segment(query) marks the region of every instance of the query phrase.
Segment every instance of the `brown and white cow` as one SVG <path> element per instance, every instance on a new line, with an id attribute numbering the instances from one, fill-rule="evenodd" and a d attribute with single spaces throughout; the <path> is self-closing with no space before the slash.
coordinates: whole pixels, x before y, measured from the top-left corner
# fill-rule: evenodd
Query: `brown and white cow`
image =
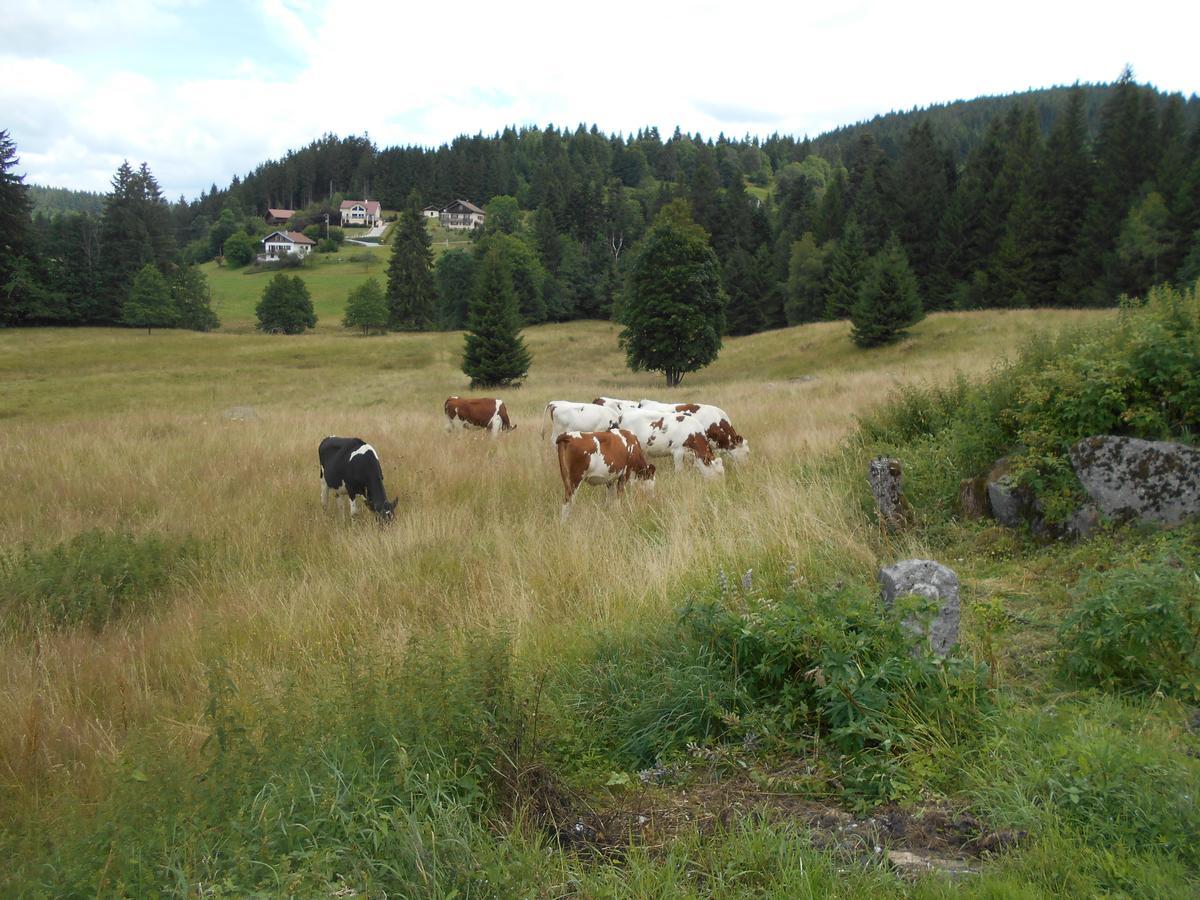
<path id="1" fill-rule="evenodd" d="M 507 409 L 502 400 L 495 398 L 461 398 L 453 395 L 445 401 L 444 410 L 446 417 L 446 431 L 450 432 L 457 428 L 464 429 L 472 427 L 488 430 L 493 438 L 497 437 L 501 431 L 510 431 L 516 428 L 509 420 Z"/>
<path id="2" fill-rule="evenodd" d="M 640 442 L 646 455 L 651 458 L 669 456 L 673 459 L 677 471 L 683 469 L 685 460 L 691 459 L 703 476 L 710 477 L 725 474 L 722 460 L 715 456 L 700 422 L 691 413 L 677 412 L 662 412 L 646 409 L 631 409 L 621 415 L 621 428 L 632 431 Z"/>
<path id="3" fill-rule="evenodd" d="M 708 404 L 686 403 L 667 404 L 643 398 L 638 404 L 639 408 L 662 412 L 688 413 L 694 416 L 704 429 L 705 436 L 713 450 L 727 456 L 732 460 L 739 463 L 745 462 L 749 455 L 749 444 L 732 426 L 730 417 L 724 410 Z"/>
<path id="4" fill-rule="evenodd" d="M 637 477 L 647 489 L 654 485 L 655 467 L 647 461 L 637 437 L 627 429 L 592 432 L 571 431 L 559 435 L 556 442 L 560 471 L 565 491 L 565 497 L 560 518 L 565 521 L 569 514 L 576 491 L 581 483 L 606 485 L 611 495 L 620 495 L 631 477 Z"/>
<path id="5" fill-rule="evenodd" d="M 627 400 L 601 396 L 593 399 L 592 403 L 615 411 L 619 414 L 625 411 L 637 408 L 639 402 L 632 400 Z"/>

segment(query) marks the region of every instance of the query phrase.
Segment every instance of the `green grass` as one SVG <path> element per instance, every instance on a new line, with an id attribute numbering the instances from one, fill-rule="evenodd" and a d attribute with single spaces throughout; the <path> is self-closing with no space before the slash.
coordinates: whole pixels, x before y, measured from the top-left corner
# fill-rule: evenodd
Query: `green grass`
<path id="1" fill-rule="evenodd" d="M 625 370 L 612 323 L 580 322 L 526 330 L 535 365 L 525 386 L 504 395 L 518 429 L 495 442 L 441 432 L 441 400 L 464 390 L 460 333 L 355 337 L 332 325 L 301 337 L 259 336 L 245 323 L 215 334 L 89 329 L 0 331 L 0 445 L 14 489 L 0 496 L 0 549 L 13 582 L 37 602 L 64 596 L 62 579 L 95 580 L 84 600 L 119 598 L 121 613 L 0 631 L 0 833 L 0 892 L 7 896 L 183 895 L 606 896 L 1195 896 L 1200 739 L 1187 728 L 1191 710 L 1170 697 L 1095 691 L 1062 678 L 1058 631 L 1089 573 L 1149 561 L 1195 559 L 1197 531 L 1103 533 L 1087 544 L 1045 547 L 992 525 L 943 518 L 901 535 L 883 535 L 872 522 L 855 424 L 896 388 L 984 375 L 1028 334 L 1105 318 L 1109 313 L 1049 312 L 934 314 L 902 345 L 869 353 L 852 348 L 846 323 L 825 323 L 729 340 L 719 360 L 668 395 L 657 376 Z M 939 558 L 958 570 L 963 587 L 963 652 L 989 667 L 994 694 L 956 723 L 921 703 L 891 703 L 896 748 L 872 748 L 903 805 L 945 804 L 1026 836 L 965 880 L 901 880 L 874 855 L 821 851 L 797 808 L 855 801 L 842 779 L 857 772 L 803 715 L 798 729 L 779 728 L 781 711 L 739 706 L 749 679 L 680 623 L 679 608 L 716 593 L 717 573 L 753 571 L 763 601 L 840 584 L 867 598 L 880 565 L 905 557 Z M 753 447 L 750 461 L 717 484 L 663 470 L 655 494 L 614 502 L 590 489 L 560 526 L 558 467 L 537 431 L 546 401 L 599 394 L 707 399 L 730 411 Z M 388 489 L 403 501 L 389 529 L 320 511 L 314 445 L 328 433 L 361 434 L 379 448 Z M 641 815 L 656 825 L 636 841 L 565 850 L 549 837 L 554 817 Z M 642 789 L 635 770 L 660 756 L 685 773 L 679 782 Z M 750 630 L 779 622 L 731 592 L 725 600 Z M 760 784 L 763 816 L 752 815 L 734 787 Z M 257 418 L 230 422 L 221 413 L 233 405 L 253 405 Z M 176 547 L 199 548 L 201 565 L 174 563 Z M 218 278 L 261 284 L 261 278 L 222 270 Z"/>

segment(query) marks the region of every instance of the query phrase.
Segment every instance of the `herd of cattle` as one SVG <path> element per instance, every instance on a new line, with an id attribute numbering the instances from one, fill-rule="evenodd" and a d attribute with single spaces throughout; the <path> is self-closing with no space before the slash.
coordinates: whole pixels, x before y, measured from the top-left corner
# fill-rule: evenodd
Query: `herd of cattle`
<path id="1" fill-rule="evenodd" d="M 739 463 L 749 456 L 749 445 L 734 428 L 728 415 L 716 406 L 692 403 L 666 404 L 650 400 L 633 401 L 600 396 L 590 403 L 552 401 L 546 405 L 542 420 L 542 437 L 549 423 L 551 444 L 556 448 L 565 495 L 561 518 L 567 518 L 579 484 L 605 485 L 611 493 L 620 495 L 631 478 L 647 488 L 654 487 L 655 470 L 650 458 L 672 457 L 676 471 L 691 463 L 707 478 L 724 474 L 724 457 Z M 356 515 L 356 501 L 360 496 L 381 521 L 391 521 L 398 499 L 387 500 L 379 455 L 373 447 L 360 438 L 326 437 L 319 446 L 322 504 L 327 509 L 330 494 L 349 497 L 350 516 Z M 487 430 L 493 438 L 514 428 L 503 400 L 492 398 L 461 398 L 453 395 L 444 404 L 447 431 L 475 428 Z"/>

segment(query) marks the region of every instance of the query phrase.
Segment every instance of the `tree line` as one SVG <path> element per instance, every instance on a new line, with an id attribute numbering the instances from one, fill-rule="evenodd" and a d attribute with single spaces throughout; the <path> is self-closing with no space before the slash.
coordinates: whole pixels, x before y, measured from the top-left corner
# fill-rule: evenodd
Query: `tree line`
<path id="1" fill-rule="evenodd" d="M 682 198 L 716 254 L 726 306 L 724 332 L 732 335 L 850 314 L 881 268 L 894 270 L 887 282 L 915 290 L 921 311 L 1008 306 L 1090 306 L 1114 304 L 1122 293 L 1139 294 L 1157 280 L 1189 281 L 1200 274 L 1200 102 L 1137 84 L 1128 69 L 1114 84 L 990 98 L 875 120 L 810 141 L 784 136 L 706 139 L 677 131 L 665 141 L 653 127 L 625 137 L 587 128 L 510 128 L 490 137 L 465 135 L 440 148 L 394 147 L 377 150 L 366 138 L 328 136 L 189 202 L 151 202 L 147 234 L 171 233 L 181 263 L 217 256 L 234 230 L 252 231 L 267 206 L 301 206 L 311 225 L 343 195 L 379 197 L 390 208 L 462 197 L 487 206 L 487 224 L 470 250 L 442 253 L 434 270 L 430 307 L 402 327 L 459 328 L 466 326 L 475 267 L 491 248 L 505 256 L 524 323 L 586 318 L 620 318 L 635 250 L 663 208 Z M 123 180 L 118 177 L 100 220 L 57 216 L 30 230 L 79 248 L 45 255 L 104 258 L 102 229 Z M 76 315 L 69 321 L 113 321 L 111 295 L 93 319 Z M 47 320 L 45 304 L 25 307 L 25 321 Z M 100 284 L 111 294 L 113 278 L 107 274 Z M 146 182 L 141 169 L 128 177 Z"/>

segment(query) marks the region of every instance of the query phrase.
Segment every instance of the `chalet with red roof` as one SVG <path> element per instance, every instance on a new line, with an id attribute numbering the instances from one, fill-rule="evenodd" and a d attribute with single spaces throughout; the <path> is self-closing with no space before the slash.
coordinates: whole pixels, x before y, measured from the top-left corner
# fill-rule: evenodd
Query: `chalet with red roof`
<path id="1" fill-rule="evenodd" d="M 267 225 L 280 225 L 285 224 L 295 215 L 295 211 L 287 209 L 268 208 L 265 218 Z"/>
<path id="2" fill-rule="evenodd" d="M 315 242 L 300 232 L 292 232 L 276 231 L 266 236 L 263 240 L 264 251 L 267 258 L 277 258 L 294 253 L 302 257 L 307 255 L 315 246 Z"/>
<path id="3" fill-rule="evenodd" d="M 383 224 L 381 205 L 379 201 L 361 200 L 343 200 L 340 205 L 341 225 L 346 226 L 358 226 L 371 227 Z"/>

